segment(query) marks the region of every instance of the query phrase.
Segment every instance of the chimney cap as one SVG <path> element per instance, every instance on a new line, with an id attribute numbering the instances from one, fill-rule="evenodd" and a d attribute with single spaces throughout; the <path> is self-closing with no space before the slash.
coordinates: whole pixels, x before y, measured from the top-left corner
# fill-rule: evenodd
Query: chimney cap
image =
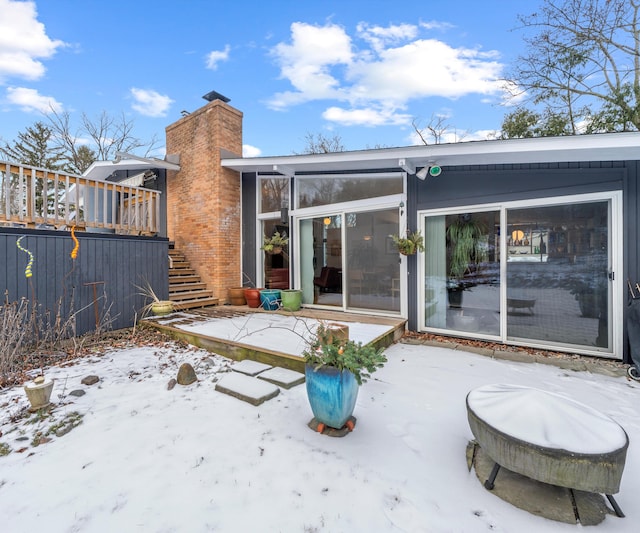
<path id="1" fill-rule="evenodd" d="M 203 98 L 204 99 L 210 102 L 214 101 L 215 100 L 220 100 L 226 103 L 230 101 L 230 99 L 219 93 L 215 91 L 210 91 L 210 92 L 204 95 Z"/>

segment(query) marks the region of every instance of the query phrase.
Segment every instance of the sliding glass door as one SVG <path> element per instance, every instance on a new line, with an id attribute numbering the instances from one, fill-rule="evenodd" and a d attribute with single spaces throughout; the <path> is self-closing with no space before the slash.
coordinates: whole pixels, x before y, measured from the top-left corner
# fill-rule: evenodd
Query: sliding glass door
<path id="1" fill-rule="evenodd" d="M 343 307 L 342 224 L 342 215 L 335 214 L 300 220 L 300 264 L 301 284 L 303 292 L 303 303 L 337 307 Z"/>
<path id="2" fill-rule="evenodd" d="M 397 207 L 370 211 L 333 213 L 299 220 L 300 276 L 303 293 L 303 304 L 396 313 L 401 311 L 400 264 L 399 255 L 389 235 L 398 234 L 399 211 Z"/>
<path id="3" fill-rule="evenodd" d="M 445 214 L 426 217 L 424 226 L 425 244 L 425 300 L 424 323 L 425 327 L 493 335 L 500 335 L 500 275 L 499 230 L 500 212 L 496 210 L 485 211 Z"/>
<path id="4" fill-rule="evenodd" d="M 421 329 L 503 341 L 515 344 L 533 345 L 603 355 L 621 352 L 620 316 L 614 319 L 614 312 L 620 305 L 616 300 L 614 286 L 621 290 L 620 280 L 615 280 L 615 267 L 621 260 L 619 247 L 615 244 L 621 221 L 618 192 L 547 199 L 544 203 L 514 202 L 492 207 L 424 213 L 421 225 L 425 236 Z"/>
<path id="5" fill-rule="evenodd" d="M 399 255 L 389 235 L 398 234 L 399 217 L 398 208 L 365 212 L 346 213 L 346 277 L 347 283 L 346 304 L 347 308 L 400 312 L 400 266 Z"/>
<path id="6" fill-rule="evenodd" d="M 581 345 L 608 350 L 612 348 L 610 320 L 611 300 L 611 284 L 609 280 L 611 271 L 610 204 L 607 200 L 506 210 L 507 228 L 507 336 L 513 340 L 532 340 L 565 345 Z"/>

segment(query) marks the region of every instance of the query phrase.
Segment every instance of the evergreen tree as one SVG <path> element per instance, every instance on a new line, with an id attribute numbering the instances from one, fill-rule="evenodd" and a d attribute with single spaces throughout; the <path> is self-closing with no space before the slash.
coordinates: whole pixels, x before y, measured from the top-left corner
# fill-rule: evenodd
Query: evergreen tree
<path id="1" fill-rule="evenodd" d="M 16 140 L 11 144 L 5 143 L 4 147 L 0 147 L 0 156 L 9 162 L 53 170 L 62 170 L 63 166 L 63 159 L 62 150 L 53 148 L 52 145 L 52 130 L 41 122 L 36 122 L 34 125 L 27 127 L 25 131 L 19 133 Z"/>

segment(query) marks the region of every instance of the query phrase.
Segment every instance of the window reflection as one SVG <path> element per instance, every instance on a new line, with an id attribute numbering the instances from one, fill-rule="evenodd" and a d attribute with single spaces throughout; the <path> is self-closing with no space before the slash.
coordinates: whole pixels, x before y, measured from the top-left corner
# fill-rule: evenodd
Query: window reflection
<path id="1" fill-rule="evenodd" d="M 278 211 L 283 207 L 289 206 L 289 179 L 285 177 L 260 177 L 260 213 L 268 213 Z"/>
<path id="2" fill-rule="evenodd" d="M 500 288 L 499 211 L 465 213 L 428 217 L 425 223 L 425 246 L 426 268 L 425 291 L 426 296 L 425 311 L 425 326 L 468 332 L 478 332 L 491 335 L 498 335 L 500 330 Z"/>
<path id="3" fill-rule="evenodd" d="M 508 234 L 511 238 L 517 227 L 525 236 L 519 240 L 509 239 L 507 243 L 507 333 L 510 338 L 607 348 L 610 344 L 608 321 L 608 256 L 608 201 L 507 210 Z"/>
<path id="4" fill-rule="evenodd" d="M 392 177 L 351 178 L 339 177 L 322 177 L 296 178 L 296 182 L 298 201 L 298 207 L 303 208 L 351 201 L 403 193 L 403 176 Z"/>

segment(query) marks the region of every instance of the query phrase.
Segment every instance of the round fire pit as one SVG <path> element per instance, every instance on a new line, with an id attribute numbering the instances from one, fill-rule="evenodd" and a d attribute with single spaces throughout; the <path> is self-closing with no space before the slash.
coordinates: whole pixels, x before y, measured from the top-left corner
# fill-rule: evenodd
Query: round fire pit
<path id="1" fill-rule="evenodd" d="M 471 391 L 466 398 L 468 418 L 471 430 L 479 446 L 496 464 L 485 486 L 491 490 L 499 469 L 503 467 L 543 483 L 606 495 L 618 516 L 624 516 L 611 495 L 618 492 L 624 467 L 629 440 L 625 430 L 609 417 L 587 406 L 561 396 L 536 389 L 514 385 L 497 384 L 480 387 Z"/>

